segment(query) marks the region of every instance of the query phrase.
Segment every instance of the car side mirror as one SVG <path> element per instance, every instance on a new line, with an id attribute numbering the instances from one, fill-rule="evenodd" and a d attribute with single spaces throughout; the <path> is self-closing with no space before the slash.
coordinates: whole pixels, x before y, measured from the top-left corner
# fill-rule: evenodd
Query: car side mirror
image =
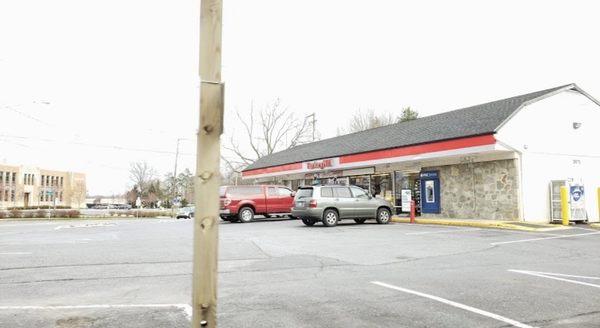
<path id="1" fill-rule="evenodd" d="M 291 192 L 290 195 L 290 197 L 295 197 L 296 196 L 296 192 Z"/>

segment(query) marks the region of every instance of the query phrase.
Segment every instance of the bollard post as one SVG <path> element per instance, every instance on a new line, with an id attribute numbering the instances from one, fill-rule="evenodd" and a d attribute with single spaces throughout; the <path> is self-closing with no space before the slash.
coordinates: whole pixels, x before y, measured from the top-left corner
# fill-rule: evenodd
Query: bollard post
<path id="1" fill-rule="evenodd" d="M 566 186 L 561 186 L 560 189 L 561 207 L 561 211 L 562 225 L 569 225 L 570 217 L 569 196 L 568 187 Z"/>
<path id="2" fill-rule="evenodd" d="M 410 223 L 413 224 L 415 223 L 415 201 L 413 200 L 411 200 L 410 207 Z"/>

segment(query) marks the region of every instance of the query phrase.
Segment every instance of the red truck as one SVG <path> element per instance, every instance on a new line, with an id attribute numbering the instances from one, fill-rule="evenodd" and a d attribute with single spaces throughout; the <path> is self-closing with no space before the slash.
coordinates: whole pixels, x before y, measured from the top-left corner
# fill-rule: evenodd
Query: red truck
<path id="1" fill-rule="evenodd" d="M 284 186 L 272 185 L 245 185 L 241 186 L 224 186 L 220 187 L 220 216 L 225 221 L 246 223 L 252 221 L 255 215 L 262 215 L 267 218 L 278 215 L 291 215 L 291 208 L 293 204 L 295 193 L 290 189 Z"/>

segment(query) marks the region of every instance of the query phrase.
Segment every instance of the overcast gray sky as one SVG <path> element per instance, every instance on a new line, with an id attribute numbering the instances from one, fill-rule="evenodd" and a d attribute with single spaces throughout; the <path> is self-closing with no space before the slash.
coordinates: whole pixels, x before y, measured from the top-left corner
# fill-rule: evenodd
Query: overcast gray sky
<path id="1" fill-rule="evenodd" d="M 224 0 L 223 78 L 226 83 L 226 132 L 231 133 L 240 127 L 233 113 L 248 110 L 251 100 L 260 105 L 278 98 L 299 116 L 317 112 L 317 126 L 323 137 L 331 137 L 350 113 L 360 108 L 395 112 L 408 105 L 426 115 L 574 82 L 596 97 L 600 97 L 598 5 L 593 1 L 488 1 L 301 0 Z M 0 7 L 0 162 L 15 165 L 33 165 L 52 169 L 80 171 L 87 174 L 89 194 L 122 193 L 128 184 L 128 166 L 131 161 L 146 160 L 163 174 L 173 169 L 176 138 L 183 138 L 180 168 L 193 168 L 198 105 L 197 55 L 198 51 L 199 1 L 132 0 L 2 0 Z"/>

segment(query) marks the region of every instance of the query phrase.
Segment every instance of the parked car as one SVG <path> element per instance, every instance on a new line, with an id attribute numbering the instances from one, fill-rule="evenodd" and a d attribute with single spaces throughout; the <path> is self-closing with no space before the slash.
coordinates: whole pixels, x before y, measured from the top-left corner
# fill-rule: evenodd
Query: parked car
<path id="1" fill-rule="evenodd" d="M 368 219 L 374 219 L 381 224 L 386 224 L 390 222 L 393 205 L 384 199 L 372 197 L 368 192 L 361 188 L 356 186 L 325 185 L 323 186 L 300 187 L 296 193 L 292 210 L 292 215 L 301 219 L 305 225 L 311 226 L 320 221 L 327 227 L 336 226 L 339 221 L 345 219 L 352 219 L 357 223 L 362 224 Z"/>
<path id="2" fill-rule="evenodd" d="M 253 220 L 256 215 L 262 215 L 266 217 L 277 216 L 290 215 L 295 193 L 290 189 L 284 186 L 270 185 L 249 185 L 247 186 L 222 186 L 220 189 L 220 210 L 221 218 L 225 221 L 248 223 Z"/>
<path id="3" fill-rule="evenodd" d="M 176 219 L 190 219 L 194 218 L 195 207 L 193 206 L 187 206 L 179 209 L 176 216 Z"/>

